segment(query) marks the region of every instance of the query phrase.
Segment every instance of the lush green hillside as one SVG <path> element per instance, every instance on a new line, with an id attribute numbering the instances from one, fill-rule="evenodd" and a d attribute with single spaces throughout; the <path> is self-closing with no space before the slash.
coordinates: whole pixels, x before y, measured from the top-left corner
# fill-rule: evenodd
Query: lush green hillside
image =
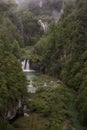
<path id="1" fill-rule="evenodd" d="M 16 107 L 20 99 L 22 101 L 24 97 L 25 94 L 26 96 L 26 79 L 24 73 L 22 72 L 21 65 L 17 58 L 21 57 L 20 56 L 20 50 L 19 46 L 21 41 L 19 40 L 20 38 L 20 36 L 16 27 L 9 18 L 6 12 L 7 12 L 8 9 L 7 8 L 8 6 L 2 3 L 0 3 L 0 129 L 2 130 L 6 129 L 4 130 L 11 129 L 6 121 L 8 117 L 8 112 L 11 111 L 12 111 L 17 108 Z"/>
<path id="2" fill-rule="evenodd" d="M 74 90 L 78 91 L 78 98 L 77 103 L 78 101 L 78 107 L 81 121 L 86 124 L 87 113 L 86 108 L 87 110 L 87 105 L 86 101 L 87 95 L 87 84 L 86 80 L 87 76 L 87 69 L 86 65 L 87 61 L 87 49 L 86 51 L 87 45 L 87 13 L 86 15 L 87 9 L 87 0 L 83 1 L 82 0 L 78 1 L 76 6 L 74 10 L 74 7 L 72 12 L 72 8 L 68 8 L 67 12 L 65 9 L 65 15 L 64 13 L 59 23 L 55 25 L 55 24 L 52 25 L 49 30 L 47 35 L 42 37 L 39 42 L 35 45 L 33 52 L 34 56 L 34 60 L 40 64 L 40 62 L 42 67 L 42 64 L 48 74 L 57 76 L 58 77 L 70 88 L 74 89 Z"/>
<path id="3" fill-rule="evenodd" d="M 38 130 L 38 126 L 42 130 L 65 130 L 69 129 L 70 130 L 74 129 L 79 130 L 81 129 L 80 123 L 85 126 L 87 126 L 87 100 L 86 102 L 87 96 L 87 0 L 77 0 L 75 5 L 73 2 L 68 2 L 64 9 L 64 12 L 61 17 L 58 23 L 53 23 L 53 17 L 51 17 L 51 13 L 55 10 L 60 12 L 62 5 L 57 0 L 49 2 L 49 0 L 43 3 L 44 6 L 42 8 L 36 6 L 28 5 L 29 8 L 21 8 L 19 9 L 15 3 L 10 1 L 6 2 L 0 1 L 0 129 L 3 130 L 23 129 L 23 126 L 21 126 L 21 122 L 25 122 L 24 126 L 26 130 L 28 128 Z M 52 76 L 56 77 L 56 80 L 61 79 L 60 85 L 56 83 L 50 84 L 47 88 L 43 88 L 42 81 L 43 83 L 50 78 L 48 77 L 40 79 L 41 77 L 38 79 L 39 83 L 34 82 L 36 86 L 41 87 L 35 95 L 29 94 L 29 98 L 33 98 L 32 102 L 28 102 L 26 94 L 26 79 L 24 73 L 22 72 L 20 60 L 24 58 L 31 58 L 33 63 L 40 67 L 38 69 L 48 75 L 52 75 Z M 31 117 L 27 119 L 28 118 L 22 118 L 17 121 L 19 122 L 14 121 L 13 126 L 7 122 L 7 118 L 8 112 L 13 110 L 16 106 L 20 99 L 24 103 L 25 100 L 31 112 Z M 52 23 L 49 27 L 48 31 L 45 34 L 38 22 L 39 19 L 41 19 L 44 21 L 48 21 L 49 24 L 51 19 Z M 41 120 L 40 125 L 34 124 L 33 125 L 34 128 L 31 128 L 32 120 L 33 116 L 36 122 L 34 123 L 40 123 L 35 119 L 38 118 Z M 53 78 L 48 82 L 52 83 Z M 29 120 L 30 124 L 27 123 Z"/>
<path id="4" fill-rule="evenodd" d="M 78 123 L 79 122 L 77 118 L 79 116 L 75 115 L 78 114 L 76 110 L 75 109 L 75 92 L 69 90 L 66 86 L 61 83 L 57 83 L 57 79 L 49 76 L 44 75 L 40 75 L 33 80 L 33 84 L 38 88 L 37 92 L 34 94 L 29 93 L 29 99 L 31 100 L 27 101 L 27 102 L 29 110 L 29 117 L 21 117 L 14 121 L 13 126 L 18 130 L 29 130 L 27 129 L 34 130 L 68 130 L 68 129 L 72 130 L 72 129 L 76 128 L 76 130 L 80 130 L 81 127 L 80 126 Z M 45 88 L 44 83 L 45 82 L 47 82 L 47 86 Z M 65 128 L 67 129 L 64 129 Z"/>

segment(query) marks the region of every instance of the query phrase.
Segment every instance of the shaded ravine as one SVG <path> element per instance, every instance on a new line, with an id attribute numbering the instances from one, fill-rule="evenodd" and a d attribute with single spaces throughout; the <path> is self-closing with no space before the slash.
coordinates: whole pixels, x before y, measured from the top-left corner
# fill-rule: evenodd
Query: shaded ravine
<path id="1" fill-rule="evenodd" d="M 76 107 L 76 100 L 77 96 L 76 98 L 76 93 L 70 90 L 69 94 L 69 98 L 68 107 L 70 115 L 70 120 L 74 129 L 77 130 L 83 130 L 79 120 L 79 115 L 78 117 L 79 114 Z"/>

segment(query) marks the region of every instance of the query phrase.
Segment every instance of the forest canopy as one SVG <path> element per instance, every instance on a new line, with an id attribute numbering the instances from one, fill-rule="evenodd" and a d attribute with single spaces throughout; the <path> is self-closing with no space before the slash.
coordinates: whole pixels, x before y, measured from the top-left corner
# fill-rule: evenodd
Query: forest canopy
<path id="1" fill-rule="evenodd" d="M 27 84 L 25 75 L 22 71 L 21 64 L 21 60 L 24 60 L 25 57 L 29 59 L 31 55 L 32 62 L 39 67 L 38 71 L 47 75 L 53 76 L 60 80 L 69 90 L 73 91 L 77 94 L 76 99 L 76 107 L 79 113 L 79 119 L 82 125 L 87 126 L 87 100 L 86 102 L 87 96 L 87 0 L 76 0 L 75 3 L 69 1 L 64 7 L 60 17 L 56 20 L 60 20 L 55 22 L 54 18 L 51 14 L 53 13 L 54 9 L 60 13 L 63 6 L 61 2 L 57 8 L 57 0 L 49 2 L 49 0 L 45 3 L 45 1 L 41 11 L 41 7 L 37 8 L 37 4 L 34 9 L 32 3 L 31 6 L 27 5 L 27 8 L 21 8 L 19 9 L 16 3 L 9 1 L 7 2 L 2 0 L 0 3 L 0 118 L 3 122 L 7 120 L 7 116 L 8 112 L 12 110 L 16 106 L 21 99 L 23 102 L 27 92 L 26 87 Z M 44 22 L 48 22 L 48 27 L 45 33 L 38 21 L 40 19 Z M 0 125 L 0 129 L 4 129 L 4 125 Z M 60 16 L 59 14 L 55 17 Z"/>

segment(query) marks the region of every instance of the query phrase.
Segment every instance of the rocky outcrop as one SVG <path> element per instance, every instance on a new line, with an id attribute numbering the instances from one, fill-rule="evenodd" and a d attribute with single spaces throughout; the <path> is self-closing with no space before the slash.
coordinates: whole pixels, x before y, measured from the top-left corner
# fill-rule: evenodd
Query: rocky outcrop
<path id="1" fill-rule="evenodd" d="M 47 68 L 45 67 L 46 66 L 38 62 L 35 62 L 31 61 L 31 69 L 35 70 L 44 74 L 47 73 Z"/>

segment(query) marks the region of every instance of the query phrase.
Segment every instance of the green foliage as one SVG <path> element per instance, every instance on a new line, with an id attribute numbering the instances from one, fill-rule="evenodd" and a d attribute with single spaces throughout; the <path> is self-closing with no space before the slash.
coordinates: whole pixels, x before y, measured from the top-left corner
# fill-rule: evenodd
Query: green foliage
<path id="1" fill-rule="evenodd" d="M 12 52 L 17 59 L 19 59 L 21 54 L 20 55 L 21 51 L 20 53 L 20 48 L 18 42 L 16 41 L 14 41 L 12 48 Z"/>
<path id="2" fill-rule="evenodd" d="M 52 25 L 46 37 L 41 38 L 41 39 L 35 46 L 33 53 L 35 56 L 36 60 L 38 59 L 48 70 L 51 73 L 59 76 L 60 74 L 60 78 L 62 78 L 65 83 L 69 86 L 74 87 L 77 89 L 81 83 L 79 82 L 77 82 L 81 79 L 81 75 L 80 68 L 81 70 L 83 66 L 83 62 L 84 62 L 81 56 L 85 53 L 86 53 L 86 46 L 87 42 L 86 37 L 87 30 L 85 29 L 87 25 L 86 22 L 86 16 L 87 18 L 86 11 L 86 7 L 83 10 L 83 8 L 84 4 L 86 6 L 86 4 L 87 3 L 83 2 L 83 6 L 79 7 L 80 6 L 80 4 L 76 10 L 75 8 L 73 14 L 72 12 L 66 17 L 61 20 L 58 24 L 59 25 Z M 44 43 L 44 47 L 43 45 Z M 75 75 L 75 79 L 74 77 Z M 75 80 L 76 78 L 76 82 Z M 76 84 L 73 84 L 74 83 Z"/>
<path id="3" fill-rule="evenodd" d="M 0 129 L 3 130 L 14 130 L 16 129 L 11 126 L 13 125 L 11 125 L 5 120 L 3 121 L 1 121 L 0 124 Z"/>
<path id="4" fill-rule="evenodd" d="M 24 44 L 22 47 L 29 46 L 30 44 L 30 46 L 35 44 L 39 39 L 40 37 L 43 33 L 43 31 L 41 29 L 39 23 L 38 25 L 38 20 L 36 16 L 31 12 L 25 9 L 26 10 L 19 10 L 21 11 L 17 12 L 16 17 L 16 22 L 15 19 L 13 19 L 15 24 L 16 25 L 18 30 L 19 30 L 21 35 L 22 35 Z"/>
<path id="5" fill-rule="evenodd" d="M 6 41 L 8 37 L 9 43 L 11 43 L 12 44 L 15 40 L 18 41 L 19 45 L 23 44 L 22 43 L 22 39 L 21 36 L 18 31 L 16 27 L 11 20 L 7 15 L 5 15 L 7 14 L 2 12 L 4 11 L 0 12 L 1 16 L 0 14 L 0 20 L 1 18 L 0 23 L 0 39 L 2 39 L 5 43 L 5 39 Z"/>
<path id="6" fill-rule="evenodd" d="M 7 116 L 8 112 L 13 110 L 17 105 L 19 101 L 19 100 L 23 100 L 24 95 L 26 96 L 27 91 L 26 88 L 26 79 L 24 73 L 22 71 L 20 62 L 18 60 L 20 56 L 20 40 L 20 35 L 16 27 L 8 16 L 9 8 L 8 9 L 8 4 L 4 3 L 0 1 L 0 129 L 4 130 L 4 129 L 8 130 L 13 130 L 13 128 L 4 120 L 7 120 Z"/>
<path id="7" fill-rule="evenodd" d="M 32 53 L 33 61 L 39 63 L 40 67 L 44 68 L 48 74 L 53 75 L 60 78 L 68 87 L 78 91 L 78 98 L 77 100 L 80 117 L 82 123 L 85 124 L 87 123 L 87 102 L 86 104 L 87 95 L 87 49 L 86 51 L 87 45 L 87 0 L 77 0 L 76 7 L 73 3 L 69 2 L 64 9 L 64 13 L 60 21 L 56 24 L 52 24 L 49 28 L 48 33 L 41 38 L 43 32 L 40 27 L 38 23 L 38 17 L 37 17 L 27 9 L 27 10 L 14 11 L 17 9 L 15 4 L 10 2 L 5 2 L 1 1 L 0 4 L 0 114 L 1 118 L 5 118 L 8 111 L 12 109 L 23 96 L 26 95 L 26 80 L 24 75 L 22 72 L 20 63 L 16 59 L 20 59 L 20 55 L 26 55 L 21 58 L 30 57 Z M 47 124 L 46 129 L 61 129 L 61 121 L 63 121 L 66 115 L 66 109 L 65 102 L 66 104 L 65 94 L 60 91 L 59 89 L 53 90 L 46 89 L 45 94 L 39 95 L 44 103 L 38 100 L 31 102 L 30 107 L 32 111 L 40 112 L 42 114 L 50 117 L 49 123 Z M 58 1 L 51 2 L 48 1 L 45 3 L 41 12 L 41 18 L 48 21 L 51 19 L 50 15 L 52 12 L 44 9 L 51 8 L 53 12 L 55 7 L 55 9 L 60 11 L 60 8 L 55 5 L 57 5 Z M 30 46 L 28 45 L 35 45 L 33 50 L 28 53 L 28 49 L 23 49 L 20 52 L 20 47 Z M 39 15 L 38 13 L 37 7 L 34 9 L 29 9 L 37 12 L 34 12 Z M 42 15 L 45 11 L 46 15 Z M 49 3 L 49 8 L 48 6 Z"/>
<path id="8" fill-rule="evenodd" d="M 1 107 L 0 111 L 2 115 L 2 116 L 6 116 L 4 114 L 12 108 L 14 108 L 14 107 L 18 101 L 18 100 L 22 98 L 22 96 L 26 94 L 26 80 L 24 75 L 21 69 L 21 65 L 20 64 L 14 56 L 8 52 L 4 52 L 4 53 L 0 55 L 3 57 L 0 57 L 1 62 L 0 65 L 1 66 L 0 69 L 0 78 L 1 76 L 0 80 L 1 80 L 0 84 L 1 84 L 0 88 L 1 102 L 0 101 L 1 106 L 0 109 Z"/>
<path id="9" fill-rule="evenodd" d="M 64 14 L 63 12 L 62 18 L 66 17 L 72 13 L 74 11 L 75 7 L 75 3 L 74 2 L 69 0 L 69 1 L 65 3 L 64 10 Z"/>
<path id="10" fill-rule="evenodd" d="M 67 113 L 68 115 L 67 110 L 66 104 L 68 100 L 68 89 L 65 88 L 61 85 L 56 86 L 58 85 L 54 86 L 56 87 L 51 86 L 53 87 L 43 88 L 43 87 L 41 88 L 40 86 L 40 91 L 39 93 L 39 89 L 37 93 L 36 92 L 37 97 L 32 99 L 32 101 L 29 101 L 29 107 L 30 111 L 35 113 L 35 112 L 40 114 L 42 116 L 48 119 L 48 120 L 45 126 L 44 127 L 45 130 L 55 129 L 57 130 L 57 129 L 61 130 L 62 126 L 61 126 L 63 121 L 67 118 L 66 117 Z"/>
<path id="11" fill-rule="evenodd" d="M 80 114 L 80 121 L 84 124 L 82 125 L 86 125 L 87 123 L 87 86 L 84 87 L 86 88 L 84 88 L 79 91 L 78 100 L 77 99 L 78 103 L 78 107 Z"/>
<path id="12" fill-rule="evenodd" d="M 13 2 L 9 1 L 7 2 L 5 1 L 3 2 L 4 1 L 0 2 L 0 22 L 1 28 L 3 28 L 3 30 L 1 29 L 0 33 L 5 36 L 3 37 L 5 38 L 7 36 L 9 40 L 9 41 L 12 45 L 15 41 L 17 41 L 20 47 L 24 47 L 26 46 L 33 45 L 37 42 L 40 37 L 41 35 L 42 37 L 43 31 L 41 29 L 39 24 L 38 23 L 38 18 L 31 12 L 26 9 L 22 9 L 18 10 L 17 5 Z"/>
<path id="13" fill-rule="evenodd" d="M 85 122 L 87 115 L 86 108 L 87 108 L 85 100 L 87 94 L 86 89 L 87 84 L 86 80 L 87 74 L 87 66 L 86 68 L 87 60 L 87 50 L 86 52 L 87 44 L 87 12 L 87 0 L 83 1 L 84 0 L 81 0 L 77 2 L 77 5 L 72 7 L 70 2 L 69 4 L 69 8 L 65 8 L 65 12 L 62 17 L 58 24 L 54 25 L 51 25 L 51 26 L 46 36 L 40 39 L 40 40 L 35 46 L 33 53 L 35 56 L 36 60 L 38 59 L 41 65 L 41 66 L 45 66 L 46 69 L 49 74 L 54 75 L 60 78 L 68 87 L 72 88 L 77 91 L 81 88 L 83 88 L 84 89 L 80 92 L 79 93 L 79 98 L 78 102 L 79 102 L 78 108 L 79 106 L 80 116 L 82 121 Z M 84 100 L 82 104 L 80 101 L 81 100 L 82 102 L 82 98 Z M 86 92 L 85 93 L 85 94 L 82 93 Z M 82 96 L 83 94 L 84 96 L 84 97 Z"/>
<path id="14" fill-rule="evenodd" d="M 50 109 L 48 105 L 43 101 L 43 102 L 39 100 L 36 100 L 29 103 L 29 108 L 31 112 L 34 112 L 41 113 L 45 116 L 49 114 Z"/>

